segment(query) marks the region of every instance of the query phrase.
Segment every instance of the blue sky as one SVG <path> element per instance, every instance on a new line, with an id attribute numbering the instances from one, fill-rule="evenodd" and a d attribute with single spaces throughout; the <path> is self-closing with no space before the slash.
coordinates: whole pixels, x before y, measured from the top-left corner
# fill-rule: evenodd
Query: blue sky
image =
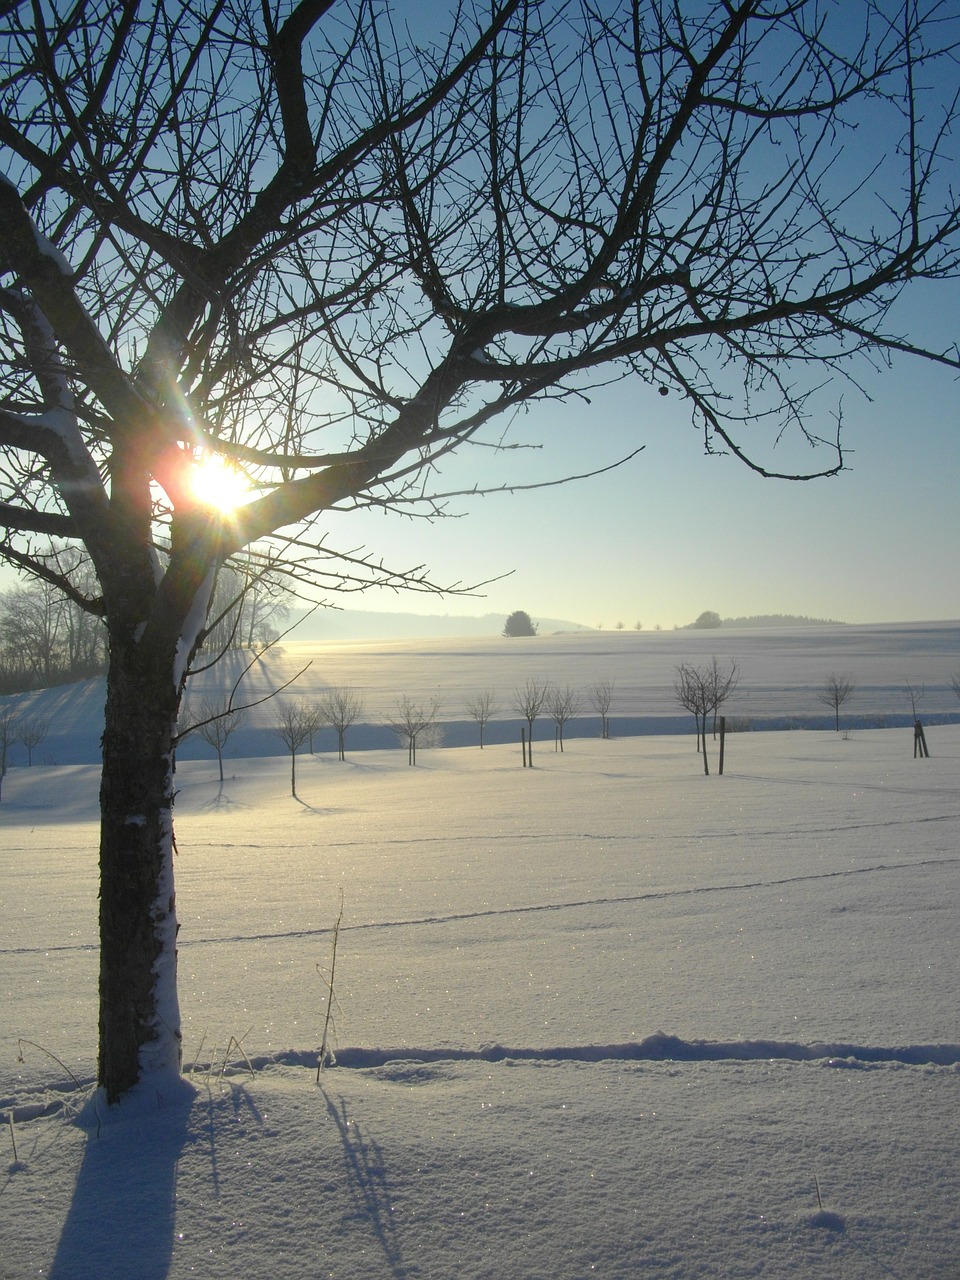
<path id="1" fill-rule="evenodd" d="M 905 356 L 878 372 L 860 364 L 853 371 L 870 398 L 838 379 L 821 394 L 811 429 L 833 437 L 835 413 L 842 405 L 846 469 L 839 477 L 805 483 L 764 480 L 731 457 L 707 457 L 683 403 L 633 380 L 592 396 L 592 404 L 540 405 L 516 425 L 521 438 L 544 446 L 533 454 L 470 453 L 453 463 L 450 486 L 549 479 L 593 469 L 643 444 L 645 452 L 618 471 L 567 486 L 454 503 L 464 518 L 429 525 L 382 515 L 350 515 L 332 526 L 341 546 L 359 541 L 397 567 L 426 563 L 437 582 L 474 582 L 512 571 L 476 601 L 376 592 L 348 600 L 349 606 L 431 613 L 527 610 L 531 615 L 567 618 L 590 626 L 683 625 L 708 608 L 727 616 L 783 612 L 855 622 L 960 618 L 960 386 L 954 372 Z M 878 216 L 877 183 L 900 181 L 894 141 L 903 121 L 883 106 L 859 104 L 843 181 L 863 166 L 864 226 Z M 960 282 L 913 285 L 897 302 L 885 329 L 944 351 L 958 340 Z M 832 461 L 786 443 L 780 453 L 756 452 L 776 469 L 820 469 Z M 853 6 L 831 15 L 831 21 L 850 19 L 855 37 L 864 12 Z M 885 172 L 865 176 L 880 156 Z"/>
<path id="2" fill-rule="evenodd" d="M 766 613 L 799 614 L 856 623 L 960 618 L 960 387 L 950 371 L 903 356 L 867 381 L 872 401 L 841 385 L 824 398 L 824 433 L 833 429 L 827 412 L 842 396 L 847 470 L 836 478 L 799 483 L 762 479 L 731 457 L 707 457 L 682 404 L 633 379 L 592 395 L 592 404 L 539 405 L 517 424 L 523 439 L 543 445 L 532 452 L 466 452 L 450 466 L 449 487 L 516 480 L 531 482 L 590 470 L 644 444 L 644 452 L 615 472 L 557 487 L 453 501 L 461 517 L 429 523 L 386 514 L 350 513 L 331 521 L 332 545 L 351 550 L 361 545 L 396 569 L 424 563 L 437 583 L 472 583 L 509 573 L 469 598 L 376 590 L 334 600 L 345 607 L 431 614 L 527 611 L 534 617 L 564 618 L 589 626 L 681 626 L 709 608 L 725 617 Z M 909 327 L 949 343 L 960 315 L 960 285 L 925 286 L 922 308 Z M 6 570 L 0 587 L 16 581 Z"/>
<path id="3" fill-rule="evenodd" d="M 538 406 L 521 424 L 523 437 L 544 444 L 538 452 L 482 457 L 484 477 L 546 479 L 591 469 L 643 443 L 645 451 L 618 471 L 567 486 L 457 501 L 462 517 L 429 524 L 379 514 L 343 516 L 333 527 L 342 547 L 359 541 L 397 567 L 425 562 L 438 582 L 473 582 L 511 571 L 509 579 L 489 585 L 479 600 L 376 591 L 344 601 L 349 607 L 436 613 L 528 612 L 597 626 L 686 624 L 707 608 L 726 616 L 787 613 L 859 622 L 960 618 L 960 401 L 956 376 L 939 366 L 904 357 L 866 381 L 872 400 L 839 383 L 823 397 L 823 432 L 832 434 L 831 410 L 842 400 L 847 470 L 835 478 L 799 483 L 762 479 L 731 457 L 707 457 L 682 405 L 634 380 L 592 395 L 592 403 Z M 901 325 L 948 345 L 960 316 L 960 285 L 923 286 L 922 308 L 902 306 Z M 472 454 L 452 469 L 459 482 L 473 481 Z M 816 454 L 793 454 L 812 467 Z"/>
<path id="4" fill-rule="evenodd" d="M 960 618 L 960 404 L 956 375 L 932 364 L 901 357 L 888 369 L 862 377 L 871 400 L 839 381 L 822 396 L 814 430 L 833 435 L 833 415 L 842 401 L 847 470 L 838 477 L 805 483 L 764 480 L 731 457 L 706 457 L 683 402 L 632 379 L 582 400 L 538 405 L 514 425 L 512 439 L 543 446 L 530 452 L 465 451 L 452 459 L 437 487 L 454 489 L 551 480 L 601 467 L 643 445 L 645 451 L 616 471 L 570 485 L 452 501 L 461 518 L 428 522 L 377 513 L 352 513 L 327 520 L 332 546 L 352 551 L 361 546 L 396 570 L 423 564 L 434 582 L 471 584 L 509 574 L 472 597 L 372 591 L 340 599 L 346 607 L 425 613 L 507 613 L 521 607 L 535 617 L 562 617 L 591 626 L 681 626 L 708 608 L 727 616 L 783 612 L 857 622 Z M 942 349 L 957 341 L 960 283 L 921 286 L 899 304 L 891 328 Z M 819 468 L 830 461 L 785 445 L 786 457 L 756 450 L 772 466 Z M 860 137 L 875 143 L 876 131 L 868 125 Z M 14 581 L 4 570 L 0 587 Z"/>

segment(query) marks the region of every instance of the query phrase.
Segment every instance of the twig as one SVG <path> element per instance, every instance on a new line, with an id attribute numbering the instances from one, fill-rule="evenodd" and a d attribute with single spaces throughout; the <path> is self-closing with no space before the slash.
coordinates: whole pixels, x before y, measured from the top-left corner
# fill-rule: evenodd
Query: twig
<path id="1" fill-rule="evenodd" d="M 255 1071 L 242 1045 L 242 1040 L 246 1039 L 252 1029 L 252 1025 L 239 1041 L 235 1036 L 231 1036 L 225 1051 L 225 1055 L 223 1064 L 220 1074 L 220 1078 L 222 1079 L 227 1068 L 229 1054 L 232 1047 L 235 1046 L 242 1056 L 251 1075 L 255 1076 Z"/>
<path id="2" fill-rule="evenodd" d="M 199 1057 L 206 1039 L 206 1031 L 204 1031 L 199 1044 L 192 1063 L 186 1073 L 190 1075 L 194 1074 L 196 1070 L 199 1061 Z"/>
<path id="3" fill-rule="evenodd" d="M 333 929 L 332 950 L 329 981 L 326 982 L 328 993 L 325 1020 L 317 1070 L 317 1083 L 319 1083 L 321 1071 L 328 1061 L 335 1062 L 334 1056 L 329 1047 L 329 1034 L 332 1018 L 332 1008 L 335 997 L 334 992 L 335 969 L 339 929 L 341 924 L 344 904 L 343 893 L 341 888 L 339 913 Z"/>
<path id="4" fill-rule="evenodd" d="M 83 1088 L 82 1083 L 74 1074 L 62 1061 L 59 1057 L 43 1046 L 31 1040 L 20 1037 L 18 1040 L 18 1060 L 21 1064 L 25 1062 L 22 1049 L 23 1045 L 29 1045 L 44 1053 L 59 1065 L 70 1077 L 78 1088 Z"/>

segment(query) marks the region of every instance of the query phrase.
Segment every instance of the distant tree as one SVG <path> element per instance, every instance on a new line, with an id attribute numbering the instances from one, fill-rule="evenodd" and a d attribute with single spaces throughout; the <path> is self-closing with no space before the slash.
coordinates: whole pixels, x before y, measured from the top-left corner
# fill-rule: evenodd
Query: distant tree
<path id="1" fill-rule="evenodd" d="M 465 703 L 468 715 L 478 723 L 479 731 L 479 746 L 483 749 L 484 730 L 487 723 L 495 717 L 499 710 L 493 691 L 485 690 L 476 694 Z"/>
<path id="2" fill-rule="evenodd" d="M 242 642 L 247 648 L 273 643 L 288 618 L 293 597 L 286 588 L 284 578 L 272 559 L 261 563 L 248 553 L 239 564 L 245 581 L 242 599 L 240 631 Z"/>
<path id="3" fill-rule="evenodd" d="M 329 724 L 337 731 L 339 761 L 345 761 L 345 736 L 348 729 L 362 716 L 365 709 L 364 699 L 357 691 L 343 687 L 333 687 L 321 698 L 321 709 L 324 722 Z"/>
<path id="4" fill-rule="evenodd" d="M 731 660 L 729 671 L 723 671 L 715 655 L 709 663 L 701 667 L 686 663 L 681 664 L 676 668 L 675 691 L 678 702 L 695 716 L 697 731 L 697 749 L 703 749 L 705 772 L 709 772 L 706 751 L 707 718 L 712 714 L 714 737 L 716 733 L 717 718 L 720 708 L 735 690 L 739 682 L 739 671 L 736 663 Z"/>
<path id="5" fill-rule="evenodd" d="M 633 629 L 638 632 L 642 630 L 642 622 L 639 620 L 634 623 Z"/>
<path id="6" fill-rule="evenodd" d="M 614 688 L 614 682 L 609 679 L 601 679 L 590 686 L 588 692 L 591 703 L 601 718 L 601 736 L 604 740 L 609 738 L 609 710 L 611 705 Z"/>
<path id="7" fill-rule="evenodd" d="M 582 705 L 582 696 L 567 686 L 562 689 L 558 687 L 552 688 L 549 692 L 547 700 L 547 709 L 556 724 L 560 751 L 564 750 L 563 739 L 563 732 L 565 724 L 579 713 Z"/>
<path id="8" fill-rule="evenodd" d="M 909 679 L 906 683 L 906 690 L 911 704 L 912 716 L 915 723 L 918 719 L 918 703 L 925 697 L 925 685 L 915 686 Z"/>
<path id="9" fill-rule="evenodd" d="M 16 692 L 51 686 L 100 674 L 106 667 L 106 633 L 101 621 L 80 607 L 75 600 L 42 578 L 28 580 L 0 594 L 0 692 Z M 51 540 L 42 554 L 44 567 L 49 564 L 68 578 L 76 592 L 96 590 L 89 562 L 72 548 L 66 548 Z"/>
<path id="10" fill-rule="evenodd" d="M 949 679 L 950 686 L 958 697 L 960 699 L 960 671 L 956 671 Z"/>
<path id="11" fill-rule="evenodd" d="M 729 671 L 723 672 L 720 668 L 717 658 L 714 656 L 704 674 L 713 720 L 712 728 L 713 736 L 716 737 L 717 718 L 722 706 L 735 691 L 739 682 L 739 671 L 736 663 L 731 660 Z"/>
<path id="12" fill-rule="evenodd" d="M 277 638 L 277 629 L 288 617 L 292 598 L 285 588 L 282 576 L 272 561 L 259 562 L 249 555 L 234 563 L 222 565 L 217 576 L 208 611 L 208 618 L 204 633 L 203 648 L 206 653 L 222 653 L 230 649 L 251 648 L 268 645 Z"/>
<path id="13" fill-rule="evenodd" d="M 708 672 L 690 664 L 682 663 L 675 670 L 675 695 L 680 705 L 694 715 L 695 719 L 698 753 L 702 749 L 705 774 L 709 774 L 709 769 L 706 746 L 706 720 L 712 705 L 713 695 Z"/>
<path id="14" fill-rule="evenodd" d="M 2 798 L 2 781 L 6 774 L 8 763 L 9 749 L 18 739 L 18 727 L 19 719 L 16 712 L 11 707 L 0 708 L 0 798 Z"/>
<path id="15" fill-rule="evenodd" d="M 851 677 L 835 673 L 831 673 L 827 678 L 822 688 L 817 696 L 819 701 L 833 709 L 835 716 L 835 728 L 838 733 L 840 729 L 840 708 L 852 697 L 856 690 Z"/>
<path id="16" fill-rule="evenodd" d="M 524 685 L 514 690 L 513 708 L 528 724 L 528 746 L 530 763 L 532 763 L 533 724 L 543 710 L 550 690 L 549 684 L 528 678 Z"/>
<path id="17" fill-rule="evenodd" d="M 625 629 L 625 625 L 622 621 L 618 621 L 615 625 L 615 630 L 621 631 Z"/>
<path id="18" fill-rule="evenodd" d="M 720 628 L 722 624 L 719 614 L 714 611 L 703 611 L 692 624 L 689 624 L 690 629 L 713 629 Z"/>
<path id="19" fill-rule="evenodd" d="M 296 782 L 296 753 L 309 739 L 316 730 L 316 715 L 314 706 L 301 699 L 282 702 L 275 712 L 275 722 L 273 732 L 279 736 L 291 754 L 291 795 L 297 799 Z"/>
<path id="20" fill-rule="evenodd" d="M 313 700 L 304 700 L 303 710 L 306 719 L 307 733 L 306 743 L 307 749 L 310 753 L 314 753 L 316 736 L 328 721 L 326 704 L 324 699 L 315 699 Z"/>
<path id="21" fill-rule="evenodd" d="M 49 719 L 37 717 L 35 718 L 21 718 L 18 723 L 16 731 L 16 738 L 26 750 L 28 767 L 32 767 L 33 751 L 43 742 L 49 731 Z"/>
<path id="22" fill-rule="evenodd" d="M 225 699 L 205 699 L 200 704 L 195 717 L 180 733 L 181 738 L 194 731 L 210 746 L 216 751 L 218 763 L 220 784 L 224 783 L 223 751 L 230 738 L 244 725 L 246 718 L 244 710 L 230 708 Z"/>
<path id="23" fill-rule="evenodd" d="M 537 628 L 527 612 L 519 610 L 512 613 L 506 620 L 502 633 L 506 637 L 513 637 L 536 636 Z"/>
<path id="24" fill-rule="evenodd" d="M 399 739 L 408 748 L 408 766 L 415 766 L 418 743 L 422 743 L 436 725 L 441 705 L 441 699 L 438 694 L 426 702 L 415 702 L 405 695 L 396 700 L 396 714 L 388 718 L 387 722 Z"/>

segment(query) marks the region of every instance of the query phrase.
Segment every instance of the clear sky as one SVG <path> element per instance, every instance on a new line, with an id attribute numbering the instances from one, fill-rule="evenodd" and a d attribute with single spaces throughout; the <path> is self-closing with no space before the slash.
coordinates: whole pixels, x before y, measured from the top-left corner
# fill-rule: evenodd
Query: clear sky
<path id="1" fill-rule="evenodd" d="M 444 478 L 451 487 L 549 479 L 602 466 L 642 444 L 645 451 L 620 469 L 591 479 L 540 490 L 452 501 L 461 518 L 428 522 L 380 514 L 350 513 L 332 521 L 333 544 L 350 551 L 359 545 L 397 569 L 424 563 L 437 583 L 472 583 L 509 573 L 473 598 L 376 591 L 336 599 L 343 607 L 434 614 L 508 613 L 520 608 L 537 617 L 565 618 L 588 626 L 682 626 L 708 608 L 726 617 L 764 613 L 799 614 L 853 623 L 960 618 L 960 386 L 949 370 L 904 357 L 869 379 L 872 402 L 842 384 L 822 402 L 827 407 L 842 398 L 848 469 L 836 478 L 800 483 L 762 479 L 731 457 L 706 457 L 682 404 L 633 379 L 592 396 L 592 404 L 540 405 L 519 421 L 516 437 L 543 445 L 532 452 L 467 451 L 452 463 Z M 926 286 L 921 317 L 924 332 L 948 344 L 960 318 L 960 285 Z M 798 461 L 813 467 L 816 455 L 805 452 Z M 825 411 L 822 429 L 829 435 L 833 425 Z M 5 570 L 0 587 L 16 580 Z"/>
<path id="2" fill-rule="evenodd" d="M 537 405 L 513 425 L 510 439 L 543 446 L 534 451 L 504 452 L 470 448 L 453 457 L 437 483 L 440 490 L 542 482 L 599 468 L 643 445 L 640 455 L 616 471 L 570 485 L 451 501 L 460 518 L 428 522 L 379 513 L 351 513 L 328 520 L 331 546 L 352 551 L 360 547 L 397 570 L 423 564 L 436 584 L 470 584 L 509 574 L 472 597 L 372 591 L 340 598 L 345 607 L 423 613 L 508 613 L 515 609 L 595 626 L 681 626 L 709 608 L 725 617 L 766 613 L 802 614 L 854 623 L 960 618 L 960 385 L 950 370 L 903 356 L 879 372 L 857 370 L 872 399 L 838 380 L 820 399 L 821 417 L 810 426 L 828 437 L 834 434 L 833 416 L 842 402 L 847 470 L 836 478 L 800 483 L 762 479 L 731 457 L 706 457 L 685 404 L 634 379 L 583 399 Z M 889 328 L 943 349 L 958 340 L 960 283 L 918 286 L 899 306 Z M 785 445 L 785 456 L 757 447 L 756 456 L 778 469 L 827 467 L 832 460 Z M 4 571 L 0 587 L 13 581 Z"/>
<path id="3" fill-rule="evenodd" d="M 468 451 L 451 468 L 449 488 L 516 480 L 529 482 L 585 472 L 643 445 L 645 452 L 616 472 L 562 487 L 454 502 L 464 517 L 428 525 L 386 516 L 351 515 L 333 526 L 341 546 L 360 540 L 397 567 L 426 563 L 437 582 L 475 582 L 511 571 L 507 580 L 490 584 L 480 600 L 375 592 L 347 600 L 349 607 L 440 613 L 509 612 L 519 607 L 536 616 L 565 618 L 591 626 L 681 626 L 709 608 L 725 617 L 769 613 L 798 614 L 854 622 L 960 619 L 960 383 L 954 373 L 928 362 L 901 356 L 877 372 L 862 364 L 852 370 L 871 397 L 838 379 L 820 397 L 812 431 L 835 435 L 834 415 L 842 404 L 846 470 L 836 478 L 800 483 L 762 479 L 732 457 L 706 457 L 686 405 L 633 379 L 583 401 L 537 406 L 515 426 L 521 438 L 544 446 L 534 454 Z M 895 306 L 886 329 L 943 351 L 958 341 L 960 282 L 913 285 Z M 825 468 L 833 459 L 787 445 L 777 453 L 758 448 L 754 455 L 777 470 Z M 888 151 L 887 116 L 860 117 L 858 138 L 865 155 Z"/>
<path id="4" fill-rule="evenodd" d="M 523 438 L 543 444 L 536 453 L 465 454 L 450 471 L 450 483 L 545 479 L 592 469 L 643 443 L 644 453 L 617 471 L 566 486 L 455 501 L 463 517 L 433 523 L 354 513 L 333 525 L 341 547 L 361 541 L 396 567 L 426 563 L 437 582 L 473 582 L 512 571 L 510 578 L 489 585 L 478 600 L 376 591 L 342 601 L 349 607 L 432 613 L 526 612 L 593 625 L 682 626 L 709 608 L 725 617 L 786 612 L 855 623 L 960 618 L 960 387 L 953 373 L 905 356 L 867 379 L 870 401 L 842 382 L 822 399 L 824 435 L 834 433 L 831 411 L 842 401 L 847 470 L 836 478 L 800 483 L 762 479 L 731 457 L 707 457 L 683 405 L 674 397 L 663 398 L 635 379 L 593 395 L 591 404 L 541 405 L 519 423 Z M 927 285 L 898 325 L 946 346 L 955 338 L 960 312 L 960 285 Z M 783 458 L 776 452 L 762 455 L 776 465 L 794 460 L 813 469 L 830 462 L 806 449 Z"/>

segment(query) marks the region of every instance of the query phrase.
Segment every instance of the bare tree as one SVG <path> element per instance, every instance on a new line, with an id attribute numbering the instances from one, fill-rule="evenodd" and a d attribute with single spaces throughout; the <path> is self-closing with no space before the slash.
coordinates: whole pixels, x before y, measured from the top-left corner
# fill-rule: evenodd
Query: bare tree
<path id="1" fill-rule="evenodd" d="M 488 689 L 476 694 L 466 702 L 466 710 L 469 716 L 478 723 L 480 748 L 483 749 L 483 742 L 485 726 L 498 714 L 499 710 L 494 693 Z"/>
<path id="2" fill-rule="evenodd" d="M 523 686 L 514 689 L 513 704 L 515 712 L 526 721 L 528 732 L 528 745 L 529 761 L 532 766 L 532 748 L 534 723 L 544 709 L 550 690 L 549 682 L 528 678 Z"/>
<path id="3" fill-rule="evenodd" d="M 709 767 L 706 744 L 706 719 L 712 707 L 713 692 L 709 669 L 702 669 L 686 662 L 676 666 L 674 688 L 676 697 L 679 704 L 695 716 L 697 751 L 702 750 L 702 754 L 705 774 L 709 774 Z"/>
<path id="4" fill-rule="evenodd" d="M 59 639 L 63 597 L 58 592 L 42 583 L 32 583 L 13 588 L 4 593 L 0 605 L 0 634 L 8 671 L 18 671 L 22 689 L 49 687 L 59 682 L 62 672 L 59 649 Z"/>
<path id="5" fill-rule="evenodd" d="M 909 679 L 906 683 L 906 689 L 911 705 L 912 718 L 915 723 L 919 719 L 918 710 L 918 703 L 923 700 L 925 693 L 925 684 L 915 686 Z"/>
<path id="6" fill-rule="evenodd" d="M 614 682 L 609 679 L 601 679 L 590 686 L 588 692 L 592 705 L 601 717 L 601 736 L 604 740 L 610 737 L 609 727 L 609 712 L 612 701 L 614 689 Z"/>
<path id="7" fill-rule="evenodd" d="M 291 795 L 297 799 L 296 782 L 296 753 L 309 739 L 312 733 L 316 731 L 315 708 L 303 699 L 283 701 L 275 711 L 274 731 L 281 739 L 289 751 L 291 758 Z"/>
<path id="8" fill-rule="evenodd" d="M 960 671 L 956 671 L 949 679 L 950 686 L 958 697 L 960 699 Z"/>
<path id="9" fill-rule="evenodd" d="M 19 721 L 16 711 L 9 707 L 1 707 L 0 712 L 0 797 L 2 797 L 2 783 L 7 771 L 9 751 L 12 744 L 18 740 L 18 729 Z"/>
<path id="10" fill-rule="evenodd" d="M 305 718 L 307 733 L 306 743 L 308 751 L 312 754 L 315 749 L 315 738 L 320 731 L 329 721 L 327 713 L 326 699 L 303 700 L 303 714 Z"/>
<path id="11" fill-rule="evenodd" d="M 342 687 L 333 687 L 321 698 L 321 712 L 324 722 L 330 724 L 337 732 L 339 761 L 345 761 L 345 737 L 347 730 L 364 714 L 365 704 L 362 695 L 354 690 Z"/>
<path id="12" fill-rule="evenodd" d="M 191 732 L 195 732 L 210 746 L 216 751 L 219 773 L 219 783 L 224 783 L 223 751 L 232 736 L 243 727 L 246 720 L 245 710 L 241 708 L 233 709 L 225 699 L 204 699 L 200 704 L 193 722 L 188 724 L 179 735 L 181 739 Z"/>
<path id="13" fill-rule="evenodd" d="M 106 634 L 100 621 L 83 610 L 48 581 L 35 578 L 0 594 L 0 677 L 3 692 L 18 692 L 92 677 L 104 671 Z M 45 564 L 68 576 L 75 586 L 83 584 L 89 588 L 93 581 L 89 563 L 72 548 L 65 548 L 49 539 L 45 550 L 38 547 L 37 554 Z"/>
<path id="14" fill-rule="evenodd" d="M 26 750 L 28 767 L 32 767 L 33 753 L 36 749 L 47 737 L 49 730 L 49 720 L 42 717 L 30 717 L 28 718 L 20 718 L 16 731 L 16 738 Z"/>
<path id="15" fill-rule="evenodd" d="M 582 696 L 576 691 L 565 685 L 564 689 L 555 686 L 549 692 L 547 700 L 547 708 L 556 725 L 559 748 L 563 752 L 563 733 L 565 724 L 579 714 L 582 704 Z"/>
<path id="16" fill-rule="evenodd" d="M 404 695 L 396 699 L 396 714 L 387 718 L 387 722 L 393 730 L 402 744 L 406 745 L 408 753 L 408 765 L 415 766 L 418 745 L 436 724 L 441 705 L 441 699 L 438 694 L 426 701 L 416 702 Z"/>
<path id="17" fill-rule="evenodd" d="M 739 683 L 739 672 L 737 664 L 731 659 L 729 671 L 723 672 L 715 655 L 704 674 L 710 705 L 709 710 L 712 714 L 712 734 L 716 737 L 718 715 L 723 705 L 735 691 Z"/>
<path id="18" fill-rule="evenodd" d="M 854 695 L 856 689 L 852 679 L 849 675 L 831 673 L 826 679 L 824 684 L 817 696 L 819 701 L 832 709 L 835 715 L 835 731 L 840 732 L 840 708 Z"/>
<path id="19" fill-rule="evenodd" d="M 175 728 L 190 656 L 201 643 L 217 570 L 250 547 L 282 559 L 289 581 L 350 588 L 383 578 L 395 585 L 430 586 L 423 569 L 389 568 L 372 552 L 335 557 L 321 515 L 351 506 L 439 512 L 454 496 L 435 479 L 446 456 L 469 441 L 500 442 L 496 419 L 545 397 L 571 396 L 621 375 L 678 397 L 712 449 L 726 449 L 764 475 L 798 473 L 743 445 L 752 422 L 815 444 L 833 372 L 854 381 L 871 356 L 915 355 L 960 368 L 960 357 L 891 330 L 886 312 L 906 285 L 957 275 L 955 54 L 960 16 L 952 6 L 769 4 L 767 0 L 706 0 L 691 14 L 681 4 L 589 5 L 510 0 L 436 13 L 408 33 L 402 8 L 312 0 L 252 5 L 180 0 L 140 9 L 98 0 L 62 6 L 6 4 L 0 42 L 0 409 L 2 558 L 61 589 L 109 631 L 101 821 L 99 1082 L 112 1102 L 144 1075 L 179 1071 L 172 815 Z M 83 588 L 34 553 L 36 534 L 86 548 L 99 585 Z M 252 501 L 224 512 L 208 479 L 211 454 L 252 482 Z M 836 440 L 810 474 L 838 473 L 844 460 Z"/>
<path id="20" fill-rule="evenodd" d="M 245 586 L 242 603 L 240 632 L 247 649 L 258 645 L 267 645 L 274 641 L 289 617 L 293 597 L 286 588 L 283 575 L 270 558 L 258 560 L 248 553 L 240 562 Z"/>
<path id="21" fill-rule="evenodd" d="M 289 615 L 292 597 L 285 587 L 283 578 L 269 557 L 254 558 L 248 554 L 235 563 L 223 565 L 219 570 L 208 607 L 202 646 L 206 653 L 220 654 L 229 649 L 265 647 L 277 639 L 276 625 L 282 625 Z"/>

